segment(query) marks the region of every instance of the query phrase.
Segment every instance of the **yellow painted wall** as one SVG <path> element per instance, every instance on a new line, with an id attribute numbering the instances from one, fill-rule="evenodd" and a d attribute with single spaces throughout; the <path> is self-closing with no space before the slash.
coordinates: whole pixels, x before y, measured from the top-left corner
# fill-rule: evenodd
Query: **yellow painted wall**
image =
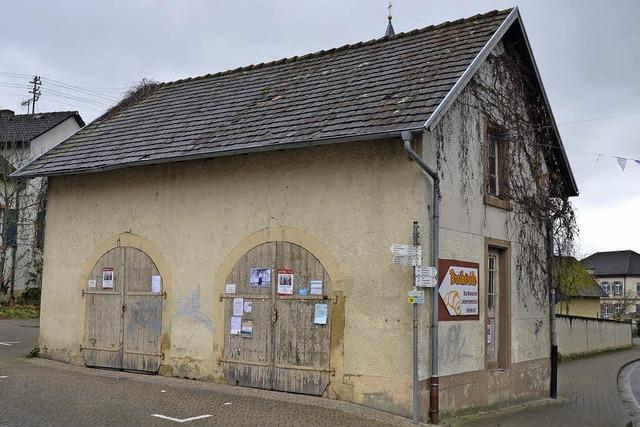
<path id="1" fill-rule="evenodd" d="M 587 317 L 598 318 L 600 317 L 600 298 L 573 298 L 567 302 L 561 302 L 556 305 L 556 312 L 559 314 Z"/>
<path id="2" fill-rule="evenodd" d="M 332 277 L 335 289 L 344 291 L 346 317 L 342 352 L 332 352 L 332 366 L 337 370 L 331 384 L 340 398 L 406 414 L 411 412 L 411 308 L 405 299 L 411 283 L 411 268 L 395 267 L 390 262 L 390 244 L 411 241 L 411 222 L 421 217 L 421 171 L 407 159 L 400 140 L 347 144 L 151 166 L 96 174 L 52 178 L 50 182 L 43 284 L 40 344 L 48 357 L 83 364 L 81 348 L 84 331 L 84 302 L 81 292 L 86 285 L 88 271 L 103 253 L 118 244 L 143 248 L 158 265 L 168 297 L 164 306 L 162 347 L 165 354 L 163 373 L 202 379 L 223 380 L 218 360 L 221 355 L 224 330 L 219 294 L 223 291 L 227 273 L 247 249 L 268 240 L 288 240 L 306 247 L 318 257 Z"/>

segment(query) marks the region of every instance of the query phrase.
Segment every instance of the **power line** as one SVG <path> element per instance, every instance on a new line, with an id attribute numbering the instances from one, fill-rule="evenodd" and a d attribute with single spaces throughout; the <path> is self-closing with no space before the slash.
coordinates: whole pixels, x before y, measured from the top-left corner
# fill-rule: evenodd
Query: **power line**
<path id="1" fill-rule="evenodd" d="M 77 86 L 67 84 L 50 79 L 44 78 L 45 82 L 60 88 L 78 92 L 100 98 L 110 101 L 117 101 L 118 98 L 108 95 L 102 94 L 98 92 Z"/>
<path id="2" fill-rule="evenodd" d="M 558 126 L 564 126 L 578 124 L 588 122 L 603 120 L 614 118 L 623 117 L 627 116 L 640 114 L 640 111 L 634 111 L 624 112 L 617 114 L 613 114 L 611 115 L 592 118 L 581 120 L 574 121 L 570 122 L 566 122 L 558 124 Z"/>
<path id="3" fill-rule="evenodd" d="M 45 89 L 43 94 L 47 95 L 61 97 L 81 102 L 86 103 L 100 107 L 107 108 L 111 106 L 106 103 L 101 101 L 65 93 L 50 89 Z"/>

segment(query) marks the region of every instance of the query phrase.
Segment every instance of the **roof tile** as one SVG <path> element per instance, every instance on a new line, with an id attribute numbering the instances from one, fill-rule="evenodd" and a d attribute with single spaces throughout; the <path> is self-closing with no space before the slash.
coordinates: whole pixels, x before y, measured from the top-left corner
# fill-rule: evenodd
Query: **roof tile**
<path id="1" fill-rule="evenodd" d="M 163 84 L 148 97 L 113 116 L 94 122 L 15 174 L 25 176 L 65 174 L 125 167 L 157 161 L 175 161 L 196 156 L 205 157 L 249 148 L 275 147 L 341 137 L 420 128 L 507 17 L 511 10 L 490 13 L 379 39 L 281 60 Z"/>

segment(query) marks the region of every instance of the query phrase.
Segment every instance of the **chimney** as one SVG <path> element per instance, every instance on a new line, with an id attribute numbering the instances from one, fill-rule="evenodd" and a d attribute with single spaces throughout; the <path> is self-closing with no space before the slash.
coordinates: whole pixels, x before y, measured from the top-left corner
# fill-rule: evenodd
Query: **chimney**
<path id="1" fill-rule="evenodd" d="M 0 117 L 11 116 L 15 115 L 14 111 L 9 109 L 0 109 Z"/>

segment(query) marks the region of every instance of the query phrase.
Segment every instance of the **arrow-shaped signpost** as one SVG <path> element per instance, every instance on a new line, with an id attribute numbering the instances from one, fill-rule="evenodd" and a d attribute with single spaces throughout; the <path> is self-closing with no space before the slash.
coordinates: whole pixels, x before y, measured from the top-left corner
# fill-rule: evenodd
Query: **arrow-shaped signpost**
<path id="1" fill-rule="evenodd" d="M 419 227 L 417 222 L 413 222 L 413 245 L 397 244 L 391 245 L 392 263 L 396 265 L 414 267 L 414 280 L 412 284 L 412 288 L 408 293 L 408 302 L 412 305 L 413 321 L 413 422 L 417 425 L 419 412 L 418 407 L 418 335 L 418 304 L 424 304 L 425 291 L 419 288 L 432 287 L 436 287 L 437 277 L 437 267 L 422 266 L 422 248 L 419 244 Z"/>

